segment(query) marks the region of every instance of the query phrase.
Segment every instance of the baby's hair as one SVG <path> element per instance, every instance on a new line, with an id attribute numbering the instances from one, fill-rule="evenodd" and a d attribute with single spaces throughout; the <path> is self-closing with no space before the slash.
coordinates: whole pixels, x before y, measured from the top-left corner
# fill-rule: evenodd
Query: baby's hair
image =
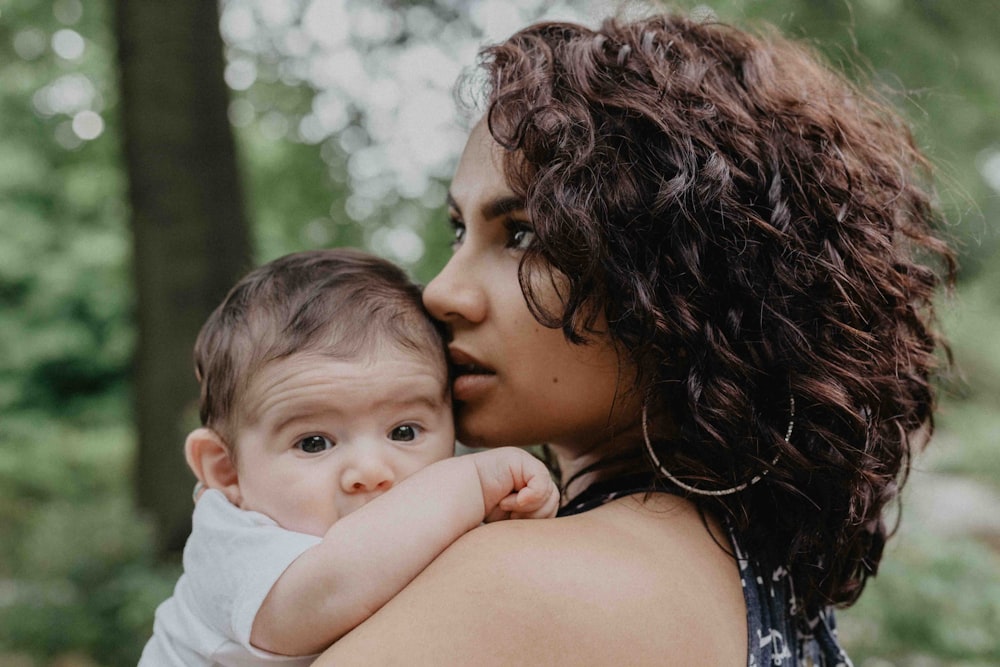
<path id="1" fill-rule="evenodd" d="M 667 414 L 673 429 L 654 442 L 659 458 L 674 474 L 705 490 L 731 487 L 766 471 L 762 482 L 732 496 L 695 500 L 731 523 L 749 552 L 789 567 L 803 606 L 853 602 L 877 568 L 889 530 L 884 513 L 905 478 L 911 454 L 931 433 L 938 336 L 931 301 L 940 285 L 954 280 L 954 254 L 937 234 L 942 219 L 931 184 L 930 169 L 906 126 L 892 109 L 823 64 L 810 49 L 771 33 L 756 35 L 722 25 L 667 15 L 629 22 L 608 19 L 597 31 L 571 23 L 537 23 L 483 52 L 489 132 L 507 150 L 504 168 L 509 185 L 524 199 L 536 236 L 520 263 L 521 286 L 537 319 L 580 342 L 605 329 L 644 373 L 639 386 L 654 414 Z M 546 272 L 558 274 L 562 300 L 557 309 L 536 290 Z M 794 399 L 794 438 L 784 440 Z"/>
<path id="2" fill-rule="evenodd" d="M 383 259 L 352 249 L 326 249 L 289 254 L 251 271 L 236 284 L 202 327 L 194 348 L 195 373 L 200 385 L 200 417 L 203 425 L 216 431 L 232 450 L 241 415 L 240 406 L 255 375 L 268 363 L 296 354 L 313 353 L 340 360 L 355 360 L 369 357 L 388 347 L 430 358 L 440 368 L 443 392 L 448 391 L 444 342 L 440 330 L 423 308 L 420 287 L 411 281 L 402 269 Z"/>

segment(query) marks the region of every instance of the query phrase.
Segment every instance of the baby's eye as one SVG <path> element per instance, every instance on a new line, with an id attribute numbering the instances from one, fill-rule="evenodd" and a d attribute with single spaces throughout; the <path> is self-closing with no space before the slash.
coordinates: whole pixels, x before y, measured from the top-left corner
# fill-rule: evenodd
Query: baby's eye
<path id="1" fill-rule="evenodd" d="M 412 441 L 417 437 L 419 429 L 416 425 L 405 424 L 393 428 L 389 435 L 391 440 L 407 442 Z"/>
<path id="2" fill-rule="evenodd" d="M 516 221 L 510 221 L 506 223 L 508 235 L 507 247 L 522 250 L 528 248 L 534 240 L 535 233 L 532 227 L 527 223 Z"/>
<path id="3" fill-rule="evenodd" d="M 299 440 L 296 444 L 296 448 L 307 454 L 320 453 L 329 449 L 333 448 L 334 444 L 329 438 L 319 435 L 310 435 Z"/>

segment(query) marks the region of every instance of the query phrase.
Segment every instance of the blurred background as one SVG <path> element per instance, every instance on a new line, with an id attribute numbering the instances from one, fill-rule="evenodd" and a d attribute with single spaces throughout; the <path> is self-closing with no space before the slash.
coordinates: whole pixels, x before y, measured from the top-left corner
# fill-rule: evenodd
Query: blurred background
<path id="1" fill-rule="evenodd" d="M 0 666 L 134 665 L 151 628 L 153 610 L 172 590 L 189 519 L 191 483 L 181 453 L 184 434 L 195 424 L 197 390 L 190 364 L 190 349 L 201 322 L 239 275 L 253 265 L 294 250 L 337 245 L 361 246 L 401 263 L 424 283 L 445 262 L 449 234 L 443 211 L 445 188 L 471 119 L 457 111 L 452 87 L 483 45 L 543 16 L 593 21 L 618 5 L 534 0 L 267 0 L 0 0 Z M 841 613 L 841 633 L 858 666 L 1000 665 L 1000 179 L 1000 6 L 993 0 L 718 0 L 673 5 L 702 16 L 747 25 L 764 20 L 811 44 L 850 76 L 869 80 L 911 121 L 918 141 L 939 170 L 940 196 L 963 261 L 958 290 L 940 301 L 940 315 L 952 341 L 957 368 L 944 380 L 938 430 L 929 450 L 914 462 L 898 536 L 890 544 L 881 571 L 855 607 Z"/>

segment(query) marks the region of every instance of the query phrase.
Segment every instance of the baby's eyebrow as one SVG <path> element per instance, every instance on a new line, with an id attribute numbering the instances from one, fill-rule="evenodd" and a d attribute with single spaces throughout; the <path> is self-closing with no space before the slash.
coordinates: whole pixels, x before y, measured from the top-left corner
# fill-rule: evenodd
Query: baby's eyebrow
<path id="1" fill-rule="evenodd" d="M 389 395 L 382 399 L 373 401 L 368 408 L 372 410 L 384 408 L 393 409 L 403 409 L 421 407 L 431 410 L 439 410 L 447 401 L 447 392 L 440 396 L 437 392 L 429 393 L 421 391 L 412 394 L 400 393 Z M 306 403 L 283 417 L 274 427 L 275 432 L 280 432 L 299 422 L 308 421 L 313 421 L 327 417 L 340 411 L 335 405 L 321 401 L 313 403 Z"/>
<path id="2" fill-rule="evenodd" d="M 285 430 L 297 422 L 314 419 L 319 412 L 312 410 L 306 410 L 293 413 L 287 416 L 277 423 L 274 429 L 274 433 L 279 433 Z"/>

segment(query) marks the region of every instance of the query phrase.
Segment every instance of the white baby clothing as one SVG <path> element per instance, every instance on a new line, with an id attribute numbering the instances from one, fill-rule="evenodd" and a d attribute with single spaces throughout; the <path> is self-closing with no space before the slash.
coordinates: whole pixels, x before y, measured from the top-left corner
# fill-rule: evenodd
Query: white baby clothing
<path id="1" fill-rule="evenodd" d="M 230 503 L 221 492 L 209 489 L 201 495 L 194 510 L 191 533 L 183 553 L 184 572 L 177 582 L 173 595 L 158 607 L 155 614 L 154 631 L 140 658 L 139 667 L 195 667 L 199 666 L 250 667 L 279 664 L 292 666 L 309 665 L 316 655 L 294 657 L 277 655 L 250 646 L 250 635 L 254 619 L 267 594 L 283 572 L 304 551 L 321 542 L 321 538 L 284 529 L 262 513 L 241 510 Z"/>

